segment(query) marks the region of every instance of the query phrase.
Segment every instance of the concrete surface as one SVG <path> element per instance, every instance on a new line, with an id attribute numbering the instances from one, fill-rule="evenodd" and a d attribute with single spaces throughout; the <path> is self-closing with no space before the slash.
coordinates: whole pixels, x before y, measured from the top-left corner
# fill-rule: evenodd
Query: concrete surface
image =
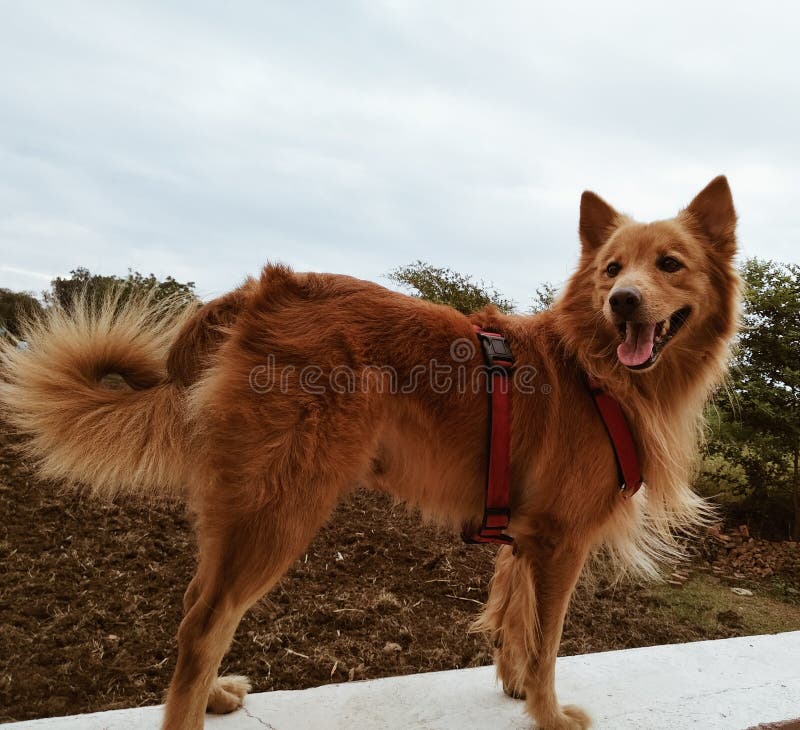
<path id="1" fill-rule="evenodd" d="M 683 730 L 690 727 L 708 730 L 741 730 L 769 722 L 786 729 L 796 725 L 782 723 L 800 718 L 800 631 L 781 634 L 645 648 L 560 658 L 557 667 L 557 684 L 561 702 L 579 704 L 591 714 L 598 730 Z M 207 716 L 206 728 L 213 730 L 404 730 L 530 729 L 522 703 L 506 697 L 496 683 L 492 666 L 334 685 L 299 691 L 283 691 L 250 695 L 243 709 L 229 716 Z M 161 707 L 146 707 L 87 715 L 14 723 L 4 726 L 16 730 L 157 730 L 161 716 Z"/>

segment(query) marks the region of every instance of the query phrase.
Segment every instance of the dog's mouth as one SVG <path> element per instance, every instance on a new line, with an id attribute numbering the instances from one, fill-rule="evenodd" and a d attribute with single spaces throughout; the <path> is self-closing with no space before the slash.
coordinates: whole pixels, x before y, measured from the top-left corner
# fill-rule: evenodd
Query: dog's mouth
<path id="1" fill-rule="evenodd" d="M 618 324 L 618 329 L 623 340 L 617 348 L 617 355 L 620 362 L 631 370 L 644 370 L 652 366 L 666 346 L 683 326 L 691 313 L 691 307 L 685 307 L 678 310 L 667 319 L 656 323 L 644 323 L 629 321 L 624 321 Z"/>

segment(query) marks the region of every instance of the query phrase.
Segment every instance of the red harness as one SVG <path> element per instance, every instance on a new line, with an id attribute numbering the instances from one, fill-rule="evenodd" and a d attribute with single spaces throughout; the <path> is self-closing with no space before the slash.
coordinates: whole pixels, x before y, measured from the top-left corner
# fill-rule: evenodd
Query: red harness
<path id="1" fill-rule="evenodd" d="M 514 539 L 505 533 L 510 521 L 511 385 L 514 358 L 506 339 L 499 333 L 484 330 L 474 326 L 481 347 L 489 376 L 488 398 L 489 402 L 488 459 L 483 520 L 477 532 L 465 526 L 462 537 L 466 543 L 489 543 L 512 544 Z M 635 494 L 644 483 L 635 444 L 626 418 L 618 402 L 595 381 L 590 379 L 588 387 L 611 441 L 617 463 L 621 494 L 626 498 Z"/>
<path id="2" fill-rule="evenodd" d="M 591 394 L 608 434 L 612 444 L 618 469 L 619 489 L 624 498 L 632 497 L 640 488 L 644 482 L 636 447 L 626 418 L 618 401 L 606 391 L 594 379 L 590 378 L 588 383 Z"/>

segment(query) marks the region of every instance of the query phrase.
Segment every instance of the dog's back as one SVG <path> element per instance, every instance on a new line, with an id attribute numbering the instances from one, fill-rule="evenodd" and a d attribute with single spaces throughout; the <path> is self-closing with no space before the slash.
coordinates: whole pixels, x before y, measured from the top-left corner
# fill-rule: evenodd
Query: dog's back
<path id="1" fill-rule="evenodd" d="M 203 305 L 192 318 L 185 323 L 172 344 L 167 355 L 166 367 L 168 376 L 171 380 L 185 387 L 195 383 L 203 370 L 209 366 L 213 355 L 226 337 L 239 314 L 246 305 L 249 294 L 255 286 L 255 281 L 249 278 L 242 286 Z"/>

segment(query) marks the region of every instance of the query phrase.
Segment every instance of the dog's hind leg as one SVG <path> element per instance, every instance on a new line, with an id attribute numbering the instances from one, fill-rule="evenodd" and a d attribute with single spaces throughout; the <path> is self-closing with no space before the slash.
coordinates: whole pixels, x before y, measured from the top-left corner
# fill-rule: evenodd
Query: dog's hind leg
<path id="1" fill-rule="evenodd" d="M 246 677 L 235 675 L 223 677 L 218 677 L 212 685 L 207 703 L 207 711 L 216 714 L 224 714 L 234 711 L 240 707 L 244 698 L 251 688 L 249 681 Z M 193 607 L 199 597 L 200 585 L 197 574 L 192 580 L 186 590 L 183 602 L 185 615 Z"/>
<path id="2" fill-rule="evenodd" d="M 198 526 L 200 557 L 198 569 L 184 598 L 186 612 L 178 633 L 178 661 L 167 695 L 163 730 L 201 730 L 206 711 L 229 712 L 240 706 L 249 685 L 244 677 L 217 677 L 218 668 L 242 617 L 249 607 L 275 585 L 292 562 L 302 551 L 328 516 L 339 491 L 320 487 L 311 495 L 305 490 L 283 490 L 283 499 L 271 502 L 256 513 L 234 515 L 209 499 L 206 514 L 201 516 Z"/>

